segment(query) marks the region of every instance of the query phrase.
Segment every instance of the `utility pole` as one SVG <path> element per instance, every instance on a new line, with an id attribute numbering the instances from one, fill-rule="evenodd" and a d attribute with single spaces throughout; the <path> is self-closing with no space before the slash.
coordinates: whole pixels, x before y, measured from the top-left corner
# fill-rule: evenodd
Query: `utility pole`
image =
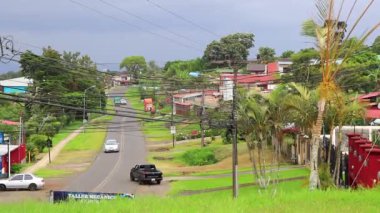
<path id="1" fill-rule="evenodd" d="M 202 106 L 201 113 L 201 147 L 204 147 L 205 145 L 205 137 L 204 122 L 205 106 L 205 101 L 204 86 L 202 89 L 202 93 L 201 108 Z"/>
<path id="2" fill-rule="evenodd" d="M 173 149 L 175 146 L 175 133 L 176 131 L 173 119 L 174 119 L 174 104 L 175 106 L 174 100 L 174 96 L 175 95 L 171 94 L 172 98 L 172 105 L 171 120 L 171 127 L 172 141 Z"/>
<path id="3" fill-rule="evenodd" d="M 8 152 L 8 178 L 10 177 L 11 173 L 11 155 L 10 148 L 11 136 L 9 136 L 9 139 L 7 144 Z"/>
<path id="4" fill-rule="evenodd" d="M 235 66 L 233 67 L 234 75 L 233 95 L 232 112 L 232 126 L 233 130 L 232 147 L 233 151 L 232 155 L 233 173 L 233 198 L 237 198 L 238 196 L 238 173 L 237 175 L 238 167 L 238 160 L 237 139 L 237 78 L 238 68 L 239 67 Z"/>

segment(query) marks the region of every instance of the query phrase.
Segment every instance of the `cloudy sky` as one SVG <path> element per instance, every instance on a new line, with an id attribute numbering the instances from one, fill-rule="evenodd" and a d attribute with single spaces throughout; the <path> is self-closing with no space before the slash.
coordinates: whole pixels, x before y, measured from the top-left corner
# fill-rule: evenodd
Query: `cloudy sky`
<path id="1" fill-rule="evenodd" d="M 154 60 L 162 66 L 167 60 L 189 59 L 202 56 L 203 51 L 208 43 L 225 35 L 237 32 L 250 32 L 255 34 L 255 47 L 251 49 L 250 58 L 254 58 L 259 47 L 266 46 L 273 47 L 278 55 L 287 50 L 296 50 L 312 46 L 309 39 L 300 36 L 300 26 L 305 19 L 317 17 L 313 0 L 189 0 L 185 1 L 177 0 L 50 0 L 4 0 L 1 4 L 2 11 L 0 15 L 0 36 L 12 36 L 15 42 L 15 48 L 22 51 L 29 49 L 37 53 L 41 53 L 41 48 L 49 45 L 60 51 L 78 51 L 83 54 L 87 54 L 95 61 L 100 64 L 98 69 L 118 69 L 118 64 L 124 57 L 132 55 L 143 55 L 148 60 Z M 376 1 L 356 32 L 359 35 L 379 21 L 380 2 Z M 4 64 L 0 62 L 0 72 L 18 69 L 18 64 L 14 63 Z M 359 0 L 359 6 L 355 14 L 359 11 L 367 0 Z M 378 31 L 368 40 L 369 45 L 380 32 Z M 346 0 L 351 5 L 354 0 Z"/>

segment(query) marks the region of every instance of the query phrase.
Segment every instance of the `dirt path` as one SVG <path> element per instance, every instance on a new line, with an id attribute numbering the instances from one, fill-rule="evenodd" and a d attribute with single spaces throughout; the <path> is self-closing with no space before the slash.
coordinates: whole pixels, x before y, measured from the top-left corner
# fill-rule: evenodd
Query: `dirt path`
<path id="1" fill-rule="evenodd" d="M 84 127 L 80 127 L 80 128 L 74 131 L 64 139 L 59 142 L 56 146 L 51 149 L 50 154 L 51 161 L 53 161 L 58 155 L 68 142 L 69 142 L 73 139 L 82 131 Z M 43 158 L 36 163 L 24 170 L 24 173 L 33 173 L 38 170 L 42 168 L 47 166 L 49 163 L 49 155 L 47 152 Z"/>

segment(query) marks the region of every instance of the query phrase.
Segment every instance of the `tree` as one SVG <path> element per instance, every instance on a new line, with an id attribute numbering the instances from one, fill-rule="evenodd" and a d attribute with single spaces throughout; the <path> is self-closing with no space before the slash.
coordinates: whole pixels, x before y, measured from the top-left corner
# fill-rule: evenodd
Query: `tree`
<path id="1" fill-rule="evenodd" d="M 289 123 L 294 123 L 296 128 L 297 126 L 300 131 L 300 136 L 303 135 L 307 143 L 310 143 L 310 139 L 312 136 L 312 128 L 317 117 L 318 112 L 317 107 L 318 93 L 314 90 L 310 90 L 306 87 L 300 84 L 292 83 L 289 86 L 289 93 L 284 99 L 286 100 L 284 104 L 287 109 L 289 116 Z M 303 161 L 298 163 L 304 163 Z"/>
<path id="2" fill-rule="evenodd" d="M 311 169 L 309 183 L 309 188 L 313 189 L 317 188 L 319 184 L 318 163 L 318 159 L 319 143 L 322 125 L 322 120 L 325 110 L 326 102 L 332 99 L 333 95 L 337 93 L 340 90 L 335 81 L 336 74 L 341 70 L 342 66 L 345 62 L 364 42 L 380 25 L 380 23 L 365 32 L 363 36 L 359 38 L 359 43 L 351 48 L 343 55 L 341 64 L 336 63 L 338 58 L 342 56 L 342 43 L 349 38 L 358 25 L 362 17 L 368 10 L 364 10 L 353 23 L 355 23 L 348 31 L 348 35 L 345 35 L 347 23 L 339 21 L 340 13 L 334 15 L 335 1 L 321 0 L 316 3 L 319 19 L 316 21 L 309 21 L 303 25 L 303 34 L 314 38 L 320 55 L 322 80 L 318 88 L 319 92 L 318 111 L 317 119 L 312 130 L 312 139 L 311 160 L 310 165 Z M 343 8 L 345 1 L 342 1 L 339 8 Z M 371 7 L 371 1 L 367 6 Z"/>
<path id="3" fill-rule="evenodd" d="M 269 117 L 270 112 L 269 107 L 267 101 L 264 97 L 259 94 L 252 91 L 241 91 L 239 95 L 238 118 L 239 130 L 245 137 L 254 174 L 261 188 L 267 188 L 269 183 L 268 179 L 269 179 L 266 169 L 265 161 L 263 158 L 263 151 L 267 146 L 270 136 L 269 138 L 270 129 L 271 129 Z"/>
<path id="4" fill-rule="evenodd" d="M 221 38 L 220 41 L 214 41 L 209 44 L 204 52 L 203 58 L 209 67 L 225 66 L 228 65 L 228 60 L 230 63 L 230 65 L 236 65 L 240 64 L 245 63 L 249 54 L 249 49 L 254 46 L 253 41 L 254 43 L 254 35 L 251 33 L 235 33 Z"/>
<path id="5" fill-rule="evenodd" d="M 274 49 L 273 48 L 265 47 L 260 47 L 259 49 L 259 53 L 257 58 L 258 58 L 261 63 L 266 63 L 273 62 L 275 59 L 275 54 L 276 54 Z"/>
<path id="6" fill-rule="evenodd" d="M 378 55 L 380 55 L 380 36 L 377 36 L 372 45 L 372 51 Z"/>
<path id="7" fill-rule="evenodd" d="M 292 72 L 288 73 L 280 77 L 287 83 L 293 82 L 297 82 L 310 89 L 316 87 L 321 80 L 319 68 L 319 64 L 314 64 L 314 62 L 319 61 L 319 55 L 317 51 L 313 48 L 306 48 L 308 49 L 303 49 L 298 52 L 293 54 L 291 57 L 293 63 L 291 67 Z"/>
<path id="8" fill-rule="evenodd" d="M 291 58 L 291 57 L 295 52 L 291 50 L 286 50 L 288 51 L 285 51 L 282 53 L 281 58 Z"/>
<path id="9" fill-rule="evenodd" d="M 127 73 L 131 75 L 135 80 L 139 79 L 140 76 L 146 71 L 147 67 L 146 61 L 144 57 L 142 56 L 130 56 L 125 58 L 124 58 L 120 64 L 120 69 L 125 68 Z"/>

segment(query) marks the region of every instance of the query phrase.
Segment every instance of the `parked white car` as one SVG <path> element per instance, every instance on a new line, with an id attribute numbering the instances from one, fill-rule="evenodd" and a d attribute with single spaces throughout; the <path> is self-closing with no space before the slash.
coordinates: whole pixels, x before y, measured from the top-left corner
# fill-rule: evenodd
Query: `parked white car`
<path id="1" fill-rule="evenodd" d="M 120 100 L 120 104 L 125 105 L 127 104 L 127 100 L 123 98 Z"/>
<path id="2" fill-rule="evenodd" d="M 105 153 L 110 152 L 119 152 L 120 150 L 119 146 L 119 142 L 118 142 L 114 139 L 109 139 L 105 142 L 104 147 L 104 151 Z"/>
<path id="3" fill-rule="evenodd" d="M 4 191 L 8 189 L 28 189 L 32 191 L 43 188 L 45 184 L 44 179 L 36 176 L 32 174 L 15 174 L 8 179 L 0 180 L 0 191 Z"/>

